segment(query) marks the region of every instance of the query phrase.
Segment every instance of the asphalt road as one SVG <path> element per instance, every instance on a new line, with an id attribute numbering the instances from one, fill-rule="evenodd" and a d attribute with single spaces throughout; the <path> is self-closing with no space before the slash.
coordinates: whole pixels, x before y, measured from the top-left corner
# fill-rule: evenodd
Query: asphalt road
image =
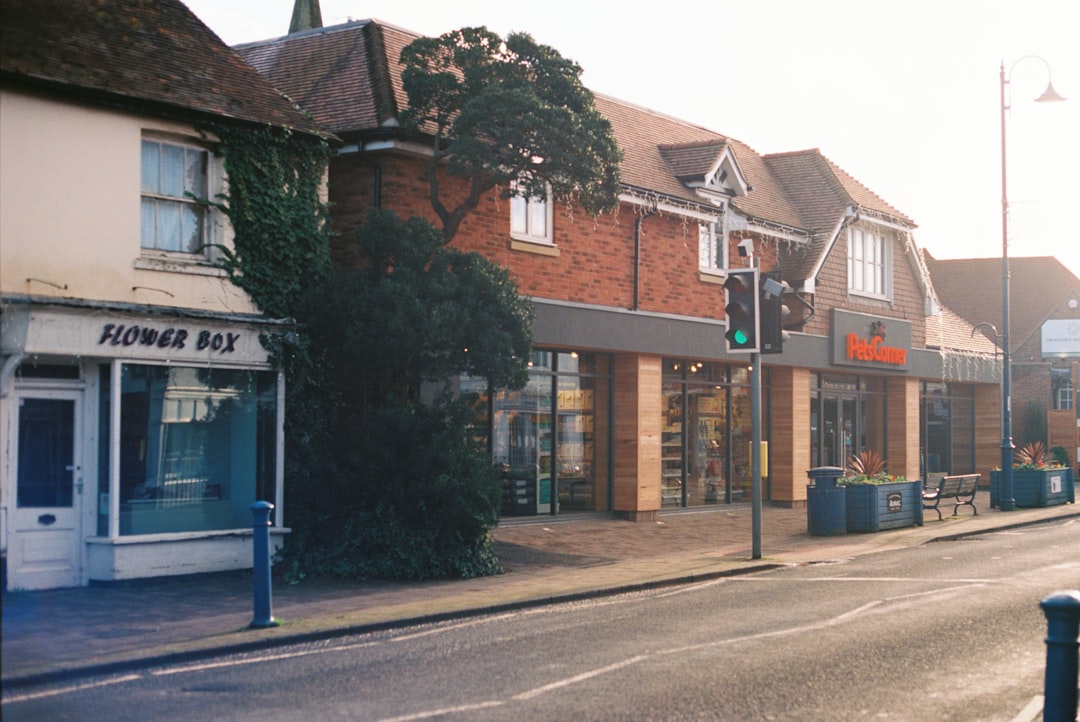
<path id="1" fill-rule="evenodd" d="M 788 568 L 685 586 L 367 635 L 31 689 L 4 696 L 3 720 L 402 720 L 1014 720 L 1043 692 L 1046 623 L 1037 602 L 1055 591 L 1080 588 L 1080 521 L 1073 519 L 867 556 L 847 562 Z"/>

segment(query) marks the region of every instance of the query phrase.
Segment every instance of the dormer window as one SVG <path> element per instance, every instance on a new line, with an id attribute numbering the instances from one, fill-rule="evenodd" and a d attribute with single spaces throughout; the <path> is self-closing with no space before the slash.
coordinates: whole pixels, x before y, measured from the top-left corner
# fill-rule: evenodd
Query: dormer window
<path id="1" fill-rule="evenodd" d="M 885 299 L 889 298 L 890 290 L 891 260 L 891 243 L 886 236 L 868 229 L 852 228 L 849 233 L 848 262 L 848 288 L 850 293 Z"/>
<path id="2" fill-rule="evenodd" d="M 513 195 L 510 200 L 510 222 L 511 238 L 534 243 L 553 244 L 552 211 L 552 204 L 550 200 L 550 190 L 542 197 L 527 197 L 520 195 Z"/>
<path id="3" fill-rule="evenodd" d="M 190 254 L 201 253 L 206 243 L 206 208 L 195 201 L 207 197 L 209 153 L 198 147 L 144 138 L 141 145 L 141 247 L 150 250 Z"/>

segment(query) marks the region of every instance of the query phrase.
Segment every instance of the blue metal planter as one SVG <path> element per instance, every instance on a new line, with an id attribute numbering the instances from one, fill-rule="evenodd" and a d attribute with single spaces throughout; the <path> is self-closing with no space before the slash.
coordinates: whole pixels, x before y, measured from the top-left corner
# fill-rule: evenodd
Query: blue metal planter
<path id="1" fill-rule="evenodd" d="M 923 525 L 922 488 L 922 480 L 916 480 L 881 484 L 846 484 L 846 524 L 848 532 L 875 532 L 883 530 Z"/>
<path id="2" fill-rule="evenodd" d="M 1070 467 L 1044 470 L 1033 470 L 1013 469 L 1013 497 L 1017 507 L 1030 508 L 1051 506 L 1075 502 L 1075 488 L 1073 471 Z M 1001 496 L 1002 476 L 1001 471 L 990 471 L 990 507 L 997 507 Z"/>

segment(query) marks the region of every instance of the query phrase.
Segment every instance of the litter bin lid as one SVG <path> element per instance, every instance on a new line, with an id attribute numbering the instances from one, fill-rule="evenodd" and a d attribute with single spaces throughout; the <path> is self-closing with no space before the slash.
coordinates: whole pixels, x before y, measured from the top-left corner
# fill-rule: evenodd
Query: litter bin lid
<path id="1" fill-rule="evenodd" d="M 845 475 L 845 469 L 834 466 L 823 466 L 814 468 L 807 471 L 807 475 L 812 478 L 827 477 L 837 477 Z"/>

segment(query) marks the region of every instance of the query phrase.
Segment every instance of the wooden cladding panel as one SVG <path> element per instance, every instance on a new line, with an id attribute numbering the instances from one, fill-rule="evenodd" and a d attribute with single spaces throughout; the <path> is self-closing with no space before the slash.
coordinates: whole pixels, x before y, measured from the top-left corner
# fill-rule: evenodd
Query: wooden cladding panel
<path id="1" fill-rule="evenodd" d="M 807 479 L 805 471 L 810 468 L 810 383 L 811 375 L 808 369 L 777 367 L 770 370 L 771 427 L 769 477 L 772 501 L 782 503 L 805 503 Z"/>
<path id="2" fill-rule="evenodd" d="M 981 474 L 980 487 L 989 487 L 989 471 L 1000 467 L 1001 455 L 1001 394 L 1000 387 L 978 383 L 975 387 L 975 438 L 976 472 Z"/>
<path id="3" fill-rule="evenodd" d="M 660 510 L 661 502 L 660 490 L 661 468 L 661 445 L 662 361 L 660 355 L 617 355 L 615 360 L 614 395 L 615 416 L 613 421 L 615 441 L 614 484 L 614 508 L 616 512 L 635 512 Z"/>

